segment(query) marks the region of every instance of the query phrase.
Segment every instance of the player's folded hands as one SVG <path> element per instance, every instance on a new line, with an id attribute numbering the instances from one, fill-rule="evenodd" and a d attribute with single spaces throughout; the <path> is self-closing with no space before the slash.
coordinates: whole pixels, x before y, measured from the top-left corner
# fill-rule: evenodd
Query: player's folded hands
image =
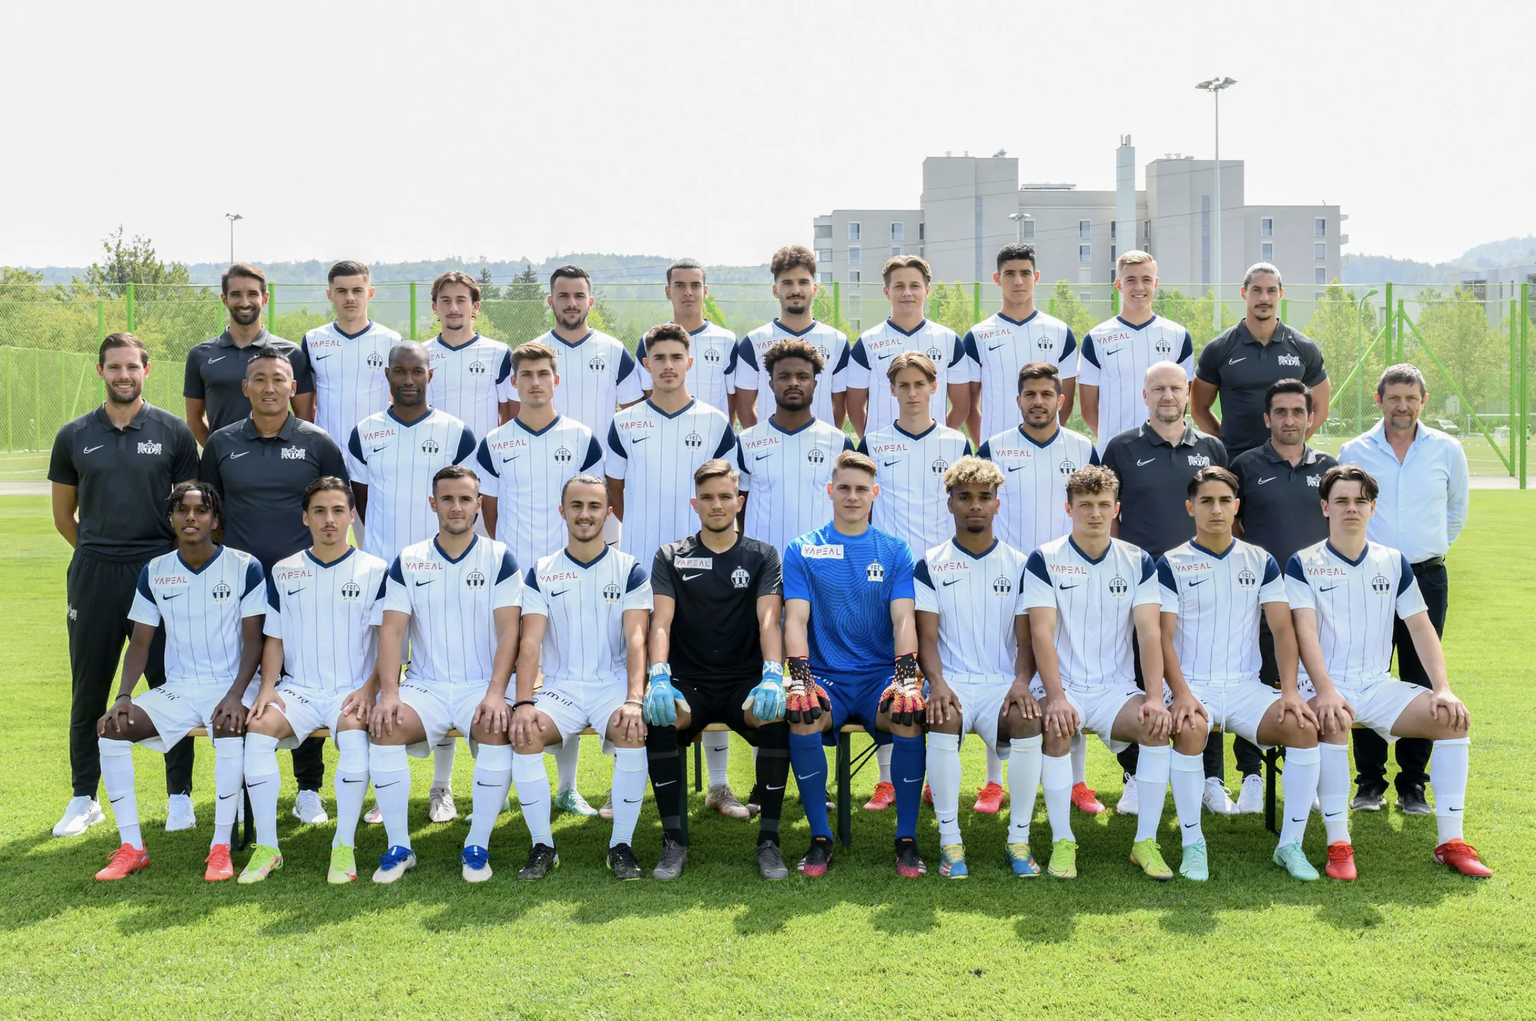
<path id="1" fill-rule="evenodd" d="M 765 661 L 763 665 L 762 678 L 759 684 L 752 689 L 742 706 L 743 710 L 751 712 L 754 718 L 763 723 L 773 723 L 783 718 L 786 710 L 786 695 L 781 664 L 771 661 Z"/>

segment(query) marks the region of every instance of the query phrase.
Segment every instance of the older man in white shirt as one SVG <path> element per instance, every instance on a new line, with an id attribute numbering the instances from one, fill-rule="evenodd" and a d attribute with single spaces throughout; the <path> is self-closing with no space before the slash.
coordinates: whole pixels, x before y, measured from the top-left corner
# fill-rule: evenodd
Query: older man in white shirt
<path id="1" fill-rule="evenodd" d="M 1371 430 L 1343 445 L 1338 462 L 1363 467 L 1381 486 L 1375 514 L 1368 526 L 1368 541 L 1399 549 L 1411 564 L 1436 632 L 1443 635 L 1449 589 L 1444 558 L 1467 521 L 1469 502 L 1469 469 L 1460 441 L 1419 421 L 1428 400 L 1424 377 L 1415 366 L 1406 363 L 1390 366 L 1380 377 L 1375 396 L 1383 417 Z M 1354 733 L 1357 794 L 1349 806 L 1356 811 L 1378 811 L 1385 804 L 1387 743 L 1372 731 L 1359 730 Z M 1396 780 L 1399 808 L 1407 814 L 1430 814 L 1433 810 L 1424 796 L 1431 742 L 1405 738 L 1396 743 L 1399 774 Z M 1399 621 L 1394 632 L 1400 679 L 1426 687 L 1431 684 L 1405 626 Z"/>

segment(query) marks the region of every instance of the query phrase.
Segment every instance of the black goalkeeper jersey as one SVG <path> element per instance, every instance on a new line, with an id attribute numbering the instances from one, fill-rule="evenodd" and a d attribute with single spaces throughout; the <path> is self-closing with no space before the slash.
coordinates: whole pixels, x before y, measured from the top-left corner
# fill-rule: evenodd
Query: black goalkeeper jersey
<path id="1" fill-rule="evenodd" d="M 758 597 L 782 594 L 781 558 L 775 548 L 751 537 L 739 536 L 735 545 L 724 553 L 713 553 L 696 534 L 661 546 L 655 555 L 652 572 L 653 594 L 673 598 L 676 605 L 672 624 L 669 660 L 674 676 L 694 684 L 741 679 L 758 675 L 763 660 L 756 609 Z"/>

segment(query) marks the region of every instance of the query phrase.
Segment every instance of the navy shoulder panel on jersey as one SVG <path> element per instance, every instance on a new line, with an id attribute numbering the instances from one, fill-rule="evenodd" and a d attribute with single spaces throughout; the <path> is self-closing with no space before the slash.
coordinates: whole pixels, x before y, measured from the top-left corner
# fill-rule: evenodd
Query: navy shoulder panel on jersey
<path id="1" fill-rule="evenodd" d="M 1265 553 L 1266 561 L 1262 584 L 1267 585 L 1280 577 L 1280 569 L 1276 560 L 1271 554 Z"/>
<path id="2" fill-rule="evenodd" d="M 585 461 L 580 469 L 584 472 L 594 466 L 602 460 L 603 456 L 601 447 L 595 436 L 589 437 L 589 445 Z"/>
<path id="3" fill-rule="evenodd" d="M 490 475 L 499 477 L 499 472 L 494 464 L 494 459 L 490 453 L 487 440 L 482 440 L 477 447 L 476 459 L 480 466 Z"/>
<path id="4" fill-rule="evenodd" d="M 1299 553 L 1295 553 L 1289 559 L 1285 571 L 1287 577 L 1300 581 L 1304 583 L 1307 581 L 1304 569 L 1299 557 Z"/>
<path id="5" fill-rule="evenodd" d="M 153 600 L 153 594 L 150 584 L 149 564 L 146 564 L 141 570 L 137 584 L 137 590 L 140 595 L 147 599 Z"/>
<path id="6" fill-rule="evenodd" d="M 1176 580 L 1166 556 L 1159 558 L 1156 564 L 1156 568 L 1161 586 L 1174 593 L 1178 592 Z"/>
<path id="7" fill-rule="evenodd" d="M 1048 584 L 1051 584 L 1049 572 L 1040 549 L 1031 552 L 1026 562 L 1025 570 Z"/>
<path id="8" fill-rule="evenodd" d="M 499 568 L 496 583 L 499 584 L 518 573 L 518 568 L 515 559 L 509 550 L 504 549 Z"/>
<path id="9" fill-rule="evenodd" d="M 853 343 L 850 353 L 851 360 L 857 363 L 862 367 L 866 369 L 870 368 L 862 337 Z"/>
<path id="10" fill-rule="evenodd" d="M 1140 581 L 1144 582 L 1151 578 L 1156 572 L 1156 566 L 1151 556 L 1144 550 L 1140 550 L 1141 556 L 1141 567 L 1142 571 Z"/>
<path id="11" fill-rule="evenodd" d="M 610 422 L 610 426 L 607 440 L 607 444 L 611 451 L 618 456 L 627 460 L 627 454 L 624 450 L 615 423 Z"/>
<path id="12" fill-rule="evenodd" d="M 634 591 L 642 585 L 646 583 L 648 576 L 646 572 L 637 561 L 631 568 L 626 583 L 625 591 L 630 592 Z"/>
<path id="13" fill-rule="evenodd" d="M 1414 576 L 1412 570 L 1411 565 L 1404 554 L 1399 553 L 1400 565 L 1400 578 L 1396 595 L 1401 596 L 1407 589 L 1412 584 Z"/>
<path id="14" fill-rule="evenodd" d="M 525 585 L 535 591 L 539 591 L 539 587 L 537 577 L 537 571 L 536 566 L 528 569 L 525 576 Z"/>
<path id="15" fill-rule="evenodd" d="M 1060 358 L 1063 360 L 1071 355 L 1077 348 L 1077 342 L 1074 334 L 1070 327 L 1066 331 L 1066 338 Z"/>
<path id="16" fill-rule="evenodd" d="M 476 445 L 476 440 L 472 431 L 466 425 L 461 433 L 459 446 L 453 461 L 454 465 L 461 465 L 473 455 Z"/>
<path id="17" fill-rule="evenodd" d="M 388 577 L 400 585 L 404 583 L 401 557 L 397 555 L 392 562 L 388 573 Z"/>
<path id="18" fill-rule="evenodd" d="M 620 363 L 616 378 L 616 382 L 621 382 L 628 378 L 635 371 L 636 365 L 636 361 L 629 353 L 627 349 L 621 350 Z"/>
<path id="19" fill-rule="evenodd" d="M 348 441 L 348 447 L 349 451 L 354 458 L 361 463 L 367 463 L 367 460 L 363 452 L 358 429 L 355 425 L 350 434 Z"/>
<path id="20" fill-rule="evenodd" d="M 242 598 L 248 595 L 263 583 L 264 575 L 263 566 L 253 555 L 247 564 L 244 589 L 242 593 Z"/>
<path id="21" fill-rule="evenodd" d="M 1095 349 L 1093 336 L 1091 331 L 1083 337 L 1081 350 L 1081 357 L 1096 367 L 1101 367 L 1099 362 L 1097 353 Z"/>
<path id="22" fill-rule="evenodd" d="M 512 369 L 512 361 L 510 348 L 508 348 L 503 357 L 496 381 L 498 384 L 504 382 L 510 377 Z"/>
<path id="23" fill-rule="evenodd" d="M 931 589 L 934 588 L 926 560 L 926 558 L 917 560 L 914 566 L 913 575 L 914 581 L 922 584 Z"/>

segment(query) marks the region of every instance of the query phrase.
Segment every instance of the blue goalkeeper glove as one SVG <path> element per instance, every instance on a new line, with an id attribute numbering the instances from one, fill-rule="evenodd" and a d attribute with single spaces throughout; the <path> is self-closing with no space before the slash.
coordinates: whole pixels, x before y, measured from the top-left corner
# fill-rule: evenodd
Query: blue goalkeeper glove
<path id="1" fill-rule="evenodd" d="M 677 721 L 677 706 L 681 706 L 684 711 L 691 711 L 684 697 L 673 687 L 670 666 L 666 663 L 656 663 L 649 668 L 649 684 L 643 700 L 642 715 L 647 725 L 662 727 L 675 725 Z"/>
<path id="2" fill-rule="evenodd" d="M 748 699 L 743 703 L 742 710 L 749 710 L 758 721 L 764 723 L 776 723 L 784 717 L 786 706 L 786 695 L 781 664 L 771 661 L 765 661 L 762 670 L 762 678 L 759 685 L 752 689 Z"/>

